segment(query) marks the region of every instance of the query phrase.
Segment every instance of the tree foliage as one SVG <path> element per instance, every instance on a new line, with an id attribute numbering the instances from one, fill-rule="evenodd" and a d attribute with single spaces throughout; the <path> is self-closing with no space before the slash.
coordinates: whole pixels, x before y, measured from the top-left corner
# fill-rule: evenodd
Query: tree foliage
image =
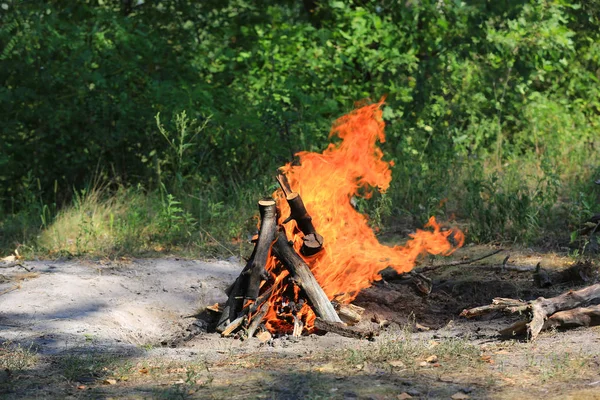
<path id="1" fill-rule="evenodd" d="M 599 160 L 590 157 L 598 143 L 600 56 L 600 5 L 599 1 L 541 0 L 509 2 L 434 0 L 275 1 L 269 0 L 169 1 L 94 0 L 78 1 L 33 1 L 3 0 L 0 10 L 0 200 L 4 208 L 17 205 L 31 176 L 39 180 L 39 191 L 48 194 L 55 187 L 80 187 L 100 170 L 130 184 L 141 183 L 155 188 L 160 182 L 194 185 L 219 184 L 226 189 L 271 173 L 297 151 L 323 149 L 331 121 L 351 109 L 357 100 L 387 96 L 384 118 L 388 124 L 386 150 L 396 164 L 398 208 L 429 207 L 422 198 L 441 199 L 446 191 L 443 178 L 449 170 L 474 159 L 496 166 L 530 154 L 554 166 L 569 169 L 564 160 L 591 167 Z M 170 117 L 185 110 L 198 129 L 186 137 L 186 159 L 174 160 L 173 145 L 156 127 L 155 115 L 160 112 L 165 132 L 174 132 L 182 121 Z"/>

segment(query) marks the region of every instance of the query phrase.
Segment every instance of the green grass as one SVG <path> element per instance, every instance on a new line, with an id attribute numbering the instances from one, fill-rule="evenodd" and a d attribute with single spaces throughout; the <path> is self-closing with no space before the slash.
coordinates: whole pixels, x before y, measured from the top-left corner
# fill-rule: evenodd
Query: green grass
<path id="1" fill-rule="evenodd" d="M 198 167 L 188 154 L 191 150 L 191 140 L 207 129 L 182 113 L 177 115 L 174 134 L 166 131 L 157 118 L 158 129 L 170 150 L 155 172 L 154 189 L 115 183 L 99 172 L 86 189 L 72 190 L 72 200 L 59 207 L 56 199 L 65 197 L 65 189 L 55 184 L 52 203 L 42 194 L 40 181 L 29 174 L 23 185 L 22 195 L 16 201 L 20 207 L 11 212 L 0 210 L 0 254 L 11 253 L 15 248 L 28 257 L 98 257 L 143 256 L 167 253 L 204 257 L 245 256 L 249 251 L 248 240 L 257 229 L 257 201 L 273 192 L 276 186 L 271 174 L 266 173 L 253 180 L 223 182 L 216 178 L 192 172 Z M 387 193 L 374 195 L 370 200 L 358 199 L 357 208 L 368 215 L 371 226 L 382 233 L 401 225 L 408 230 L 420 227 L 433 215 L 443 220 L 454 219 L 465 229 L 469 241 L 481 243 L 513 243 L 525 245 L 537 244 L 556 248 L 568 245 L 585 249 L 587 239 L 572 235 L 583 220 L 600 211 L 600 185 L 593 185 L 594 178 L 600 177 L 598 157 L 591 146 L 569 147 L 558 137 L 542 152 L 483 154 L 479 159 L 441 153 L 439 162 L 423 159 L 422 155 L 415 159 L 408 158 L 394 168 L 392 185 Z"/>
<path id="2" fill-rule="evenodd" d="M 0 251 L 5 255 L 17 248 L 27 257 L 108 257 L 153 255 L 168 253 L 206 257 L 243 256 L 249 252 L 248 238 L 256 231 L 257 221 L 256 201 L 274 190 L 267 178 L 241 186 L 230 192 L 221 184 L 182 188 L 169 192 L 165 188 L 149 191 L 139 187 L 121 187 L 109 190 L 108 185 L 94 184 L 90 189 L 76 192 L 71 203 L 56 211 L 54 206 L 45 206 L 35 199 L 19 212 L 0 219 Z M 568 246 L 571 235 L 581 221 L 600 210 L 600 186 L 592 184 L 594 169 L 566 183 L 548 167 L 536 168 L 535 163 L 507 165 L 499 174 L 477 164 L 465 166 L 454 184 L 447 185 L 446 193 L 421 194 L 428 203 L 413 204 L 413 212 L 402 208 L 399 193 L 404 187 L 399 183 L 385 195 L 358 202 L 359 209 L 369 214 L 372 226 L 381 230 L 411 221 L 406 228 L 412 229 L 422 224 L 426 216 L 435 215 L 443 220 L 454 218 L 466 229 L 468 240 L 481 243 L 493 242 Z M 443 185 L 433 176 L 423 177 L 434 181 L 432 187 Z M 579 244 L 582 248 L 585 244 L 583 237 Z"/>
<path id="3" fill-rule="evenodd" d="M 49 217 L 46 224 L 40 224 L 40 216 L 36 219 L 33 210 L 23 211 L 0 222 L 0 229 L 5 235 L 1 236 L 0 248 L 3 253 L 11 253 L 16 247 L 27 257 L 39 256 L 46 257 L 107 257 L 155 255 L 163 253 L 200 254 L 205 257 L 240 255 L 247 250 L 247 237 L 256 227 L 256 221 L 253 217 L 253 203 L 246 205 L 240 200 L 230 203 L 214 200 L 210 197 L 186 196 L 181 199 L 165 191 L 148 192 L 140 188 L 120 188 L 110 192 L 106 186 L 96 185 L 89 190 L 76 193 L 73 202 Z M 253 193 L 257 199 L 263 195 Z"/>

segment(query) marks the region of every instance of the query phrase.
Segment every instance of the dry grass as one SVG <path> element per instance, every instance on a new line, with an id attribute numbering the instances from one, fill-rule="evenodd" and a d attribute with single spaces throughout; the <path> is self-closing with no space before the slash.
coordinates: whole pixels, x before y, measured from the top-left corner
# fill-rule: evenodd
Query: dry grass
<path id="1" fill-rule="evenodd" d="M 37 241 L 37 246 L 52 255 L 68 254 L 80 256 L 85 255 L 112 256 L 123 253 L 138 253 L 148 248 L 153 236 L 159 233 L 156 223 L 153 223 L 154 211 L 154 205 L 148 196 L 131 190 L 123 190 L 112 196 L 106 196 L 101 186 L 79 196 L 73 205 L 60 211 L 50 226 L 42 231 Z"/>
<path id="2" fill-rule="evenodd" d="M 345 361 L 349 366 L 361 369 L 366 364 L 384 365 L 388 368 L 403 368 L 415 371 L 421 368 L 435 368 L 440 370 L 453 369 L 460 367 L 472 367 L 477 366 L 481 363 L 479 347 L 462 338 L 445 338 L 433 340 L 428 340 L 416 337 L 408 329 L 404 329 L 374 342 L 351 349 L 345 351 Z"/>
<path id="3" fill-rule="evenodd" d="M 33 350 L 32 346 L 26 347 L 20 344 L 11 342 L 5 342 L 0 345 L 0 369 L 3 369 L 13 371 L 21 371 L 36 365 L 39 359 L 37 353 Z"/>

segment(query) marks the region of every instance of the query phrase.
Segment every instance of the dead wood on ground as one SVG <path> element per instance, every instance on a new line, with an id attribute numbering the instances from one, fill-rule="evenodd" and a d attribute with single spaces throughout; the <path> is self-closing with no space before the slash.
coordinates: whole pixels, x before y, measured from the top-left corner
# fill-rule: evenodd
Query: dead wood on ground
<path id="1" fill-rule="evenodd" d="M 461 315 L 469 318 L 497 311 L 502 311 L 510 313 L 527 313 L 532 317 L 527 321 L 520 321 L 507 328 L 500 331 L 501 335 L 512 335 L 521 334 L 526 332 L 530 340 L 535 340 L 541 331 L 553 327 L 567 328 L 573 326 L 590 326 L 600 324 L 600 306 L 591 304 L 600 302 L 600 284 L 595 284 L 579 290 L 570 290 L 558 296 L 550 298 L 540 297 L 534 301 L 525 302 L 518 300 L 496 298 L 491 305 L 464 310 Z"/>
<path id="2" fill-rule="evenodd" d="M 315 328 L 322 331 L 334 333 L 347 337 L 361 339 L 372 339 L 379 334 L 378 330 L 369 330 L 348 326 L 340 322 L 333 322 L 325 321 L 320 318 L 316 318 L 314 324 Z"/>

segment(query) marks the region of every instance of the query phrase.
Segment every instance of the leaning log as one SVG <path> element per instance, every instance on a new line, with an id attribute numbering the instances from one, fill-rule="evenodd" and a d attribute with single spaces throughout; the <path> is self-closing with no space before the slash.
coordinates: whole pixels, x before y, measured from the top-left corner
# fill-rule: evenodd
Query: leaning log
<path id="1" fill-rule="evenodd" d="M 296 252 L 288 241 L 284 230 L 280 228 L 277 234 L 277 238 L 272 247 L 273 254 L 280 260 L 289 271 L 295 283 L 304 291 L 314 310 L 317 316 L 328 322 L 342 322 L 332 304 L 312 273 L 309 267 L 304 261 Z"/>
<path id="2" fill-rule="evenodd" d="M 231 322 L 237 320 L 245 299 L 255 300 L 260 289 L 260 282 L 268 277 L 265 268 L 271 245 L 275 237 L 277 214 L 276 203 L 271 199 L 266 199 L 258 202 L 261 219 L 260 232 L 251 256 L 240 274 L 232 285 L 227 290 L 228 299 L 216 327 L 216 331 L 222 333 L 230 326 Z"/>
<path id="3" fill-rule="evenodd" d="M 258 295 L 260 288 L 261 281 L 268 279 L 268 275 L 265 268 L 272 244 L 274 240 L 277 226 L 277 212 L 275 200 L 270 199 L 266 199 L 258 202 L 261 219 L 260 230 L 258 240 L 255 246 L 255 253 L 248 271 L 249 276 L 245 296 L 246 299 L 254 300 Z"/>
<path id="4" fill-rule="evenodd" d="M 308 213 L 301 197 L 298 192 L 293 192 L 285 176 L 280 174 L 277 179 L 285 195 L 287 201 L 290 207 L 290 216 L 282 223 L 286 224 L 292 220 L 295 220 L 299 229 L 304 235 L 303 240 L 303 244 L 300 251 L 303 255 L 308 256 L 314 255 L 322 249 L 323 243 L 323 237 L 317 233 L 312 222 L 312 218 Z"/>
<path id="5" fill-rule="evenodd" d="M 247 272 L 253 263 L 254 258 L 256 251 L 256 246 L 253 252 L 242 272 L 236 279 L 234 283 L 228 288 L 227 292 L 228 298 L 216 327 L 216 331 L 223 334 L 230 326 L 231 322 L 236 320 L 240 311 L 242 309 L 245 289 L 248 281 L 248 276 Z"/>

